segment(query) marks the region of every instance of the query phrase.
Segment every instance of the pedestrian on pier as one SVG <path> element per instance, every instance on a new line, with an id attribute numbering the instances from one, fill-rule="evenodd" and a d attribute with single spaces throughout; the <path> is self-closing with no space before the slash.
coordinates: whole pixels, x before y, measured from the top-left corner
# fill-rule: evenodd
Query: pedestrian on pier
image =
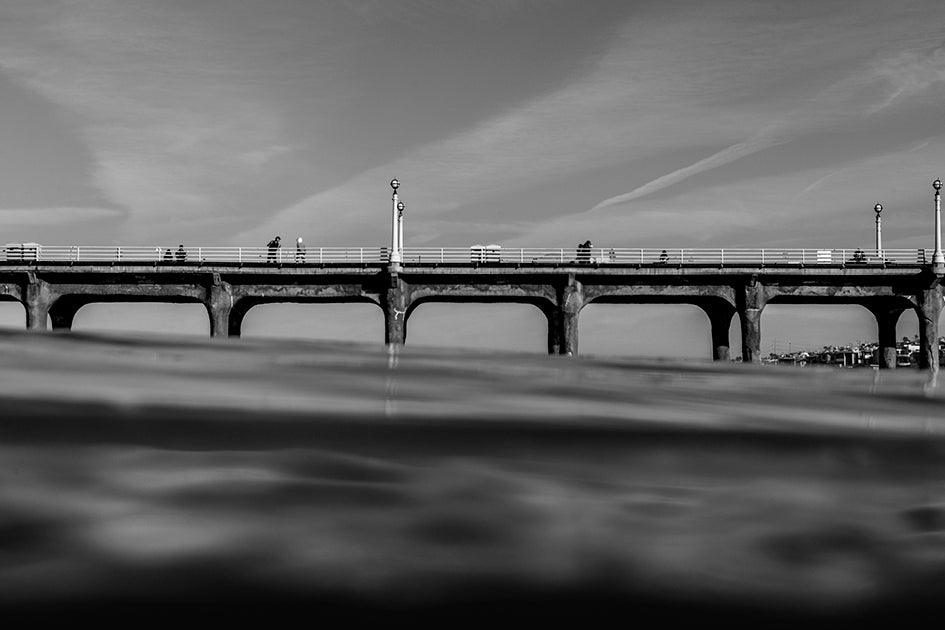
<path id="1" fill-rule="evenodd" d="M 305 246 L 303 240 L 301 236 L 299 236 L 296 241 L 296 245 L 295 262 L 305 262 Z"/>
<path id="2" fill-rule="evenodd" d="M 179 243 L 179 246 L 176 252 L 176 259 L 178 262 L 182 262 L 186 261 L 187 255 L 183 245 Z"/>
<path id="3" fill-rule="evenodd" d="M 580 264 L 585 264 L 590 262 L 590 255 L 591 243 L 589 239 L 577 246 L 577 262 Z"/>
<path id="4" fill-rule="evenodd" d="M 268 249 L 267 262 L 275 262 L 277 259 L 277 252 L 281 247 L 281 237 L 277 236 L 267 244 Z"/>
<path id="5" fill-rule="evenodd" d="M 173 259 L 173 255 L 172 248 L 169 247 L 164 249 L 163 259 L 166 261 L 172 261 Z"/>

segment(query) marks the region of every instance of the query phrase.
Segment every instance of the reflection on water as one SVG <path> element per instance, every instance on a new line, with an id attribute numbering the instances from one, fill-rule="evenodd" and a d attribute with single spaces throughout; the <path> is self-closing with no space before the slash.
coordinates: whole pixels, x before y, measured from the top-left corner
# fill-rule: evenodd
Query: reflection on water
<path id="1" fill-rule="evenodd" d="M 319 613 L 462 611 L 462 616 L 494 614 L 561 615 L 609 607 L 668 619 L 711 614 L 796 620 L 935 609 L 945 575 L 945 387 L 929 388 L 917 370 L 874 372 L 622 361 L 404 348 L 395 354 L 379 346 L 278 341 L 162 339 L 0 332 L 0 604 L 8 611 L 145 610 L 282 611 L 313 607 Z"/>

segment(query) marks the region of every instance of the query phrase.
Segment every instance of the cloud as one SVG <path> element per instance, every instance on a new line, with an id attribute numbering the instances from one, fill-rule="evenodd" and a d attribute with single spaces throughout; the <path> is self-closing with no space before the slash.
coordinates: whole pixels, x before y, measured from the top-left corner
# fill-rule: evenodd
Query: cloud
<path id="1" fill-rule="evenodd" d="M 599 203 L 590 210 L 593 211 L 628 202 L 653 193 L 682 181 L 695 174 L 727 164 L 752 154 L 788 141 L 777 137 L 758 137 L 745 142 L 735 144 L 704 159 L 655 179 L 627 193 L 612 197 Z"/>
<path id="2" fill-rule="evenodd" d="M 7 226 L 21 226 L 25 225 L 38 227 L 53 226 L 59 226 L 63 224 L 74 224 L 103 219 L 115 219 L 124 215 L 123 211 L 110 208 L 82 207 L 56 207 L 52 208 L 6 208 L 0 209 L 0 222 Z"/>

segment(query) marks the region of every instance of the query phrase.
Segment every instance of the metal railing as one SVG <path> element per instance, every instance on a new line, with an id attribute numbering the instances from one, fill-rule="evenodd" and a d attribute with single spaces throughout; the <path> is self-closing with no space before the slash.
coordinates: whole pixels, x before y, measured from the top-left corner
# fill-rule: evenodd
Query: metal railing
<path id="1" fill-rule="evenodd" d="M 891 264 L 928 265 L 932 260 L 932 249 L 885 249 L 881 251 L 854 249 L 732 249 L 686 248 L 504 248 L 497 246 L 475 246 L 471 247 L 409 247 L 402 249 L 403 264 L 476 264 L 559 265 L 566 264 L 658 266 L 699 266 L 742 267 L 746 266 L 887 265 Z M 358 264 L 386 264 L 390 258 L 387 247 L 309 247 L 300 252 L 290 247 L 271 250 L 266 247 L 188 247 L 178 248 L 155 246 L 48 246 L 32 243 L 0 245 L 0 261 L 20 262 L 35 261 L 87 263 L 153 263 L 176 264 L 212 263 L 280 264 L 284 265 L 337 263 Z"/>
<path id="2" fill-rule="evenodd" d="M 885 249 L 881 251 L 853 249 L 718 249 L 696 248 L 618 248 L 596 247 L 588 249 L 566 248 L 504 248 L 483 246 L 468 248 L 405 248 L 402 253 L 403 263 L 435 263 L 583 264 L 727 266 L 732 267 L 744 266 L 869 265 L 899 264 L 922 265 L 931 263 L 932 249 Z"/>
<path id="3" fill-rule="evenodd" d="M 328 263 L 386 263 L 388 258 L 387 247 L 308 247 L 304 250 L 289 248 L 247 247 L 189 247 L 177 248 L 154 246 L 56 246 L 32 245 L 8 245 L 0 248 L 0 260 L 15 261 L 29 261 L 111 263 L 153 263 L 157 262 L 171 264 L 198 263 L 262 263 L 285 264 Z"/>

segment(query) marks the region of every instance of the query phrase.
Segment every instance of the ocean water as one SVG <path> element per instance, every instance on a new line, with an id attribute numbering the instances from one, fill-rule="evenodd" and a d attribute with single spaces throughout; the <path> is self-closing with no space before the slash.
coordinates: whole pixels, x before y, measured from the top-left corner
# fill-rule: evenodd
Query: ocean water
<path id="1" fill-rule="evenodd" d="M 664 621 L 753 620 L 767 625 L 902 619 L 945 609 L 945 388 L 916 370 L 876 371 L 569 357 L 278 340 L 232 340 L 0 331 L 0 614 L 42 616 L 114 615 L 118 619 L 188 618 L 204 613 L 215 619 L 362 618 L 497 622 L 509 619 L 602 621 L 605 612 Z"/>

